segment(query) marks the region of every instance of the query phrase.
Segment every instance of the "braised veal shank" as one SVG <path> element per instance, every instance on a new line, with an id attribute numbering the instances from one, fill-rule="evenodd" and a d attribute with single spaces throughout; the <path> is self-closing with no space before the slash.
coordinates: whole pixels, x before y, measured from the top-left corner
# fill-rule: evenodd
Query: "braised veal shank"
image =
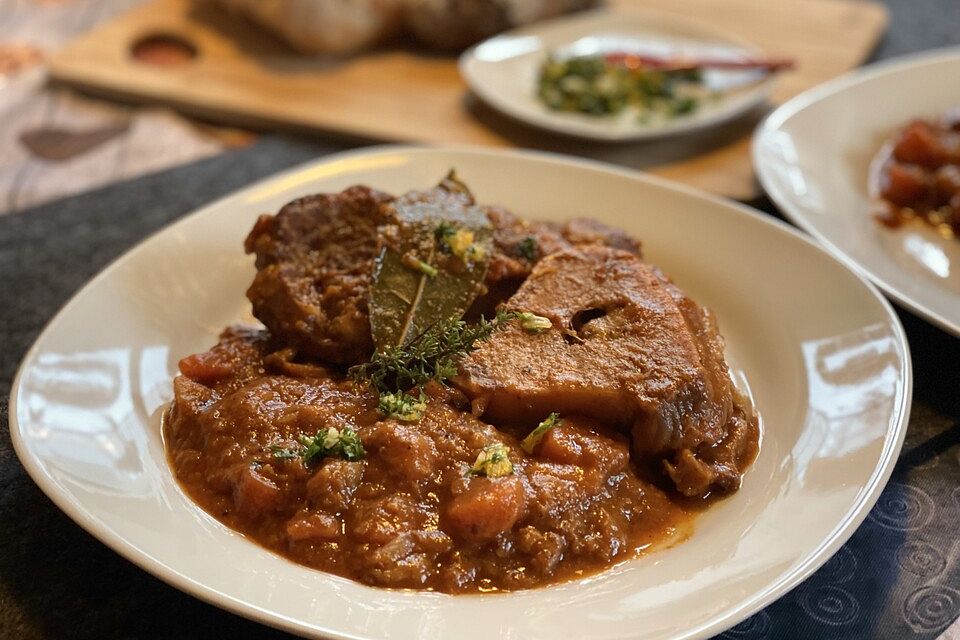
<path id="1" fill-rule="evenodd" d="M 480 206 L 453 174 L 433 189 L 395 197 L 363 186 L 301 198 L 258 220 L 245 244 L 256 257 L 257 274 L 247 294 L 265 328 L 227 328 L 216 347 L 182 359 L 164 429 L 170 463 L 183 488 L 205 511 L 264 546 L 306 565 L 377 586 L 439 590 L 452 593 L 523 589 L 584 576 L 688 533 L 692 517 L 716 497 L 736 490 L 759 445 L 758 420 L 749 402 L 732 384 L 716 320 L 642 257 L 637 239 L 587 218 L 561 224 L 528 222 L 503 209 Z M 387 348 L 378 336 L 385 262 L 405 237 L 416 237 L 400 263 L 415 271 L 414 296 L 466 272 L 472 279 L 462 318 L 416 318 L 426 329 Z M 391 363 L 377 377 L 368 372 L 377 363 Z M 404 292 L 386 292 L 418 309 Z M 420 221 L 421 233 L 411 236 L 412 220 Z"/>

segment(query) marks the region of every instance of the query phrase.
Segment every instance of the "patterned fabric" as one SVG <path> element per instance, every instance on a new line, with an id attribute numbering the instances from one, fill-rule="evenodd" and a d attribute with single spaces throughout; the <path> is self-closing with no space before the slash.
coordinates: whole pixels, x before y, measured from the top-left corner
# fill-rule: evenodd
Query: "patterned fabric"
<path id="1" fill-rule="evenodd" d="M 904 446 L 892 477 L 872 511 L 850 540 L 814 575 L 771 606 L 718 637 L 723 640 L 758 640 L 766 638 L 855 639 L 906 639 L 960 638 L 960 622 L 948 630 L 960 613 L 960 424 L 915 402 Z M 914 342 L 914 363 L 921 361 Z M 917 397 L 924 390 L 918 380 Z M 904 317 L 905 322 L 916 324 L 917 320 Z"/>
<path id="2" fill-rule="evenodd" d="M 908 638 L 960 640 L 960 395 L 957 390 L 960 342 L 906 313 L 901 313 L 912 351 L 915 381 L 911 418 L 901 456 L 887 487 L 872 512 L 843 548 L 816 573 L 778 601 L 720 636 L 721 640 L 800 639 L 833 640 L 903 640 Z M 883 0 L 891 14 L 890 29 L 871 59 L 880 60 L 932 48 L 960 45 L 960 14 L 955 0 Z M 758 203 L 761 208 L 775 213 L 770 203 Z"/>
<path id="3" fill-rule="evenodd" d="M 0 0 L 0 191 L 0 215 L 15 212 L 43 202 L 220 153 L 227 148 L 252 142 L 252 134 L 238 136 L 236 130 L 200 125 L 165 108 L 133 108 L 83 96 L 68 89 L 47 87 L 43 61 L 64 42 L 144 0 Z"/>

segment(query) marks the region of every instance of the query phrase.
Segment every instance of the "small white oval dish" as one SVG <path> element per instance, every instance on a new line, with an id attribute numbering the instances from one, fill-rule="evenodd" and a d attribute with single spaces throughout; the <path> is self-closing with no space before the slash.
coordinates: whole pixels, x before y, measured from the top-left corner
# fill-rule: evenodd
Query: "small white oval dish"
<path id="1" fill-rule="evenodd" d="M 706 70 L 703 75 L 704 88 L 717 92 L 715 97 L 702 100 L 698 109 L 691 114 L 669 119 L 652 119 L 645 123 L 629 111 L 617 116 L 596 116 L 551 110 L 536 96 L 540 67 L 552 52 L 561 57 L 614 53 L 632 53 L 663 57 L 673 56 L 737 60 L 757 58 L 763 54 L 759 49 L 698 22 L 659 12 L 637 9 L 594 11 L 556 19 L 513 30 L 486 40 L 465 52 L 460 59 L 461 75 L 474 93 L 485 102 L 511 117 L 542 129 L 577 137 L 610 142 L 634 141 L 693 131 L 729 120 L 763 103 L 770 93 L 775 77 L 755 70 Z"/>
<path id="2" fill-rule="evenodd" d="M 960 47 L 912 56 L 867 67 L 810 90 L 785 103 L 767 118 L 755 135 L 753 145 L 754 166 L 766 192 L 791 220 L 818 239 L 823 245 L 854 268 L 861 270 L 894 299 L 944 329 L 960 337 L 960 241 L 944 238 L 918 222 L 895 229 L 884 228 L 873 219 L 868 180 L 871 162 L 884 143 L 909 121 L 919 118 L 936 118 L 949 109 L 960 106 L 960 85 L 954 79 L 960 77 Z"/>
<path id="3" fill-rule="evenodd" d="M 890 306 L 875 289 L 801 234 L 744 207 L 667 182 L 594 163 L 534 153 L 386 147 L 331 156 L 259 182 L 202 209 L 145 240 L 86 285 L 48 325 L 26 356 L 13 385 L 10 408 L 11 435 L 19 458 L 43 491 L 69 516 L 116 551 L 172 585 L 241 615 L 306 636 L 351 639 L 451 638 L 481 640 L 492 638 L 705 638 L 729 628 L 794 587 L 829 558 L 865 518 L 893 470 L 908 419 L 912 377 L 905 334 Z M 765 426 L 762 449 L 739 491 L 700 516 L 688 540 L 581 580 L 524 592 L 471 596 L 375 589 L 288 562 L 233 532 L 196 507 L 179 488 L 166 462 L 159 417 L 169 401 L 178 358 L 212 345 L 223 326 L 250 318 L 244 292 L 254 273 L 252 260 L 242 252 L 243 239 L 258 215 L 299 196 L 363 183 L 395 193 L 432 185 L 453 166 L 482 202 L 506 206 L 523 217 L 558 220 L 586 214 L 640 236 L 647 258 L 670 274 L 694 299 L 716 311 L 735 375 L 748 381 Z"/>

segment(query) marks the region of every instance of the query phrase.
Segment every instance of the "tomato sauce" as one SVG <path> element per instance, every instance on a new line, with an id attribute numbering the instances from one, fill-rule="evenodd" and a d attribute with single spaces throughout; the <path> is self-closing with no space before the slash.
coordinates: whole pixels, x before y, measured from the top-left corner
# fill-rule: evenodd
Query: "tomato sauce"
<path id="1" fill-rule="evenodd" d="M 663 487 L 631 463 L 628 438 L 586 418 L 568 417 L 547 432 L 530 455 L 519 445 L 530 426 L 496 428 L 475 418 L 464 395 L 436 383 L 425 386 L 426 411 L 415 424 L 379 415 L 374 394 L 335 370 L 296 362 L 263 330 L 229 329 L 212 350 L 181 360 L 182 375 L 175 379 L 175 400 L 163 422 L 170 465 L 186 493 L 212 516 L 265 547 L 296 562 L 371 585 L 459 593 L 525 589 L 588 575 L 686 535 L 693 517 L 709 500 L 687 500 Z M 356 432 L 366 453 L 360 461 L 329 457 L 307 463 L 299 456 L 286 456 L 284 447 L 301 435 L 331 427 Z M 479 452 L 492 443 L 507 446 L 514 473 L 503 477 L 473 476 L 469 471 Z"/>
<path id="2" fill-rule="evenodd" d="M 875 216 L 882 225 L 895 228 L 912 219 L 917 219 L 933 226 L 946 237 L 960 236 L 960 109 L 947 114 L 937 121 L 917 120 L 907 124 L 880 152 L 872 164 L 870 192 L 877 202 Z"/>

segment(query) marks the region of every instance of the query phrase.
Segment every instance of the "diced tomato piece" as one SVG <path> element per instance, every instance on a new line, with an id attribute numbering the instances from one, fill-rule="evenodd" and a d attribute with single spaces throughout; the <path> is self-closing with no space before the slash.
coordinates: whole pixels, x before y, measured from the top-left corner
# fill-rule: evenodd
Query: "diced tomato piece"
<path id="1" fill-rule="evenodd" d="M 536 451 L 538 456 L 550 461 L 562 464 L 582 464 L 583 451 L 573 434 L 562 424 L 547 431 L 542 437 Z"/>
<path id="2" fill-rule="evenodd" d="M 180 372 L 185 376 L 196 382 L 209 386 L 230 376 L 234 371 L 234 362 L 225 355 L 212 350 L 188 356 L 180 360 L 178 364 Z"/>
<path id="3" fill-rule="evenodd" d="M 309 513 L 311 514 L 295 516 L 286 526 L 286 531 L 288 539 L 293 542 L 306 541 L 325 541 L 334 540 L 341 534 L 341 523 L 337 518 L 331 515 L 322 513 Z"/>
<path id="4" fill-rule="evenodd" d="M 233 492 L 234 502 L 238 510 L 249 515 L 256 515 L 267 511 L 271 511 L 279 507 L 282 501 L 282 494 L 278 486 L 272 481 L 262 475 L 251 466 L 244 468 L 237 478 Z"/>
<path id="5" fill-rule="evenodd" d="M 949 203 L 954 196 L 960 193 L 960 166 L 954 165 L 944 165 L 938 169 L 934 175 L 933 186 L 937 206 Z"/>
<path id="6" fill-rule="evenodd" d="M 931 169 L 935 169 L 948 162 L 949 154 L 931 124 L 923 121 L 917 121 L 908 126 L 901 135 L 894 148 L 893 155 L 899 162 L 914 164 Z"/>
<path id="7" fill-rule="evenodd" d="M 921 167 L 892 163 L 888 168 L 885 174 L 882 192 L 883 197 L 893 203 L 900 206 L 915 206 L 923 202 L 929 197 L 931 188 L 929 176 Z"/>

